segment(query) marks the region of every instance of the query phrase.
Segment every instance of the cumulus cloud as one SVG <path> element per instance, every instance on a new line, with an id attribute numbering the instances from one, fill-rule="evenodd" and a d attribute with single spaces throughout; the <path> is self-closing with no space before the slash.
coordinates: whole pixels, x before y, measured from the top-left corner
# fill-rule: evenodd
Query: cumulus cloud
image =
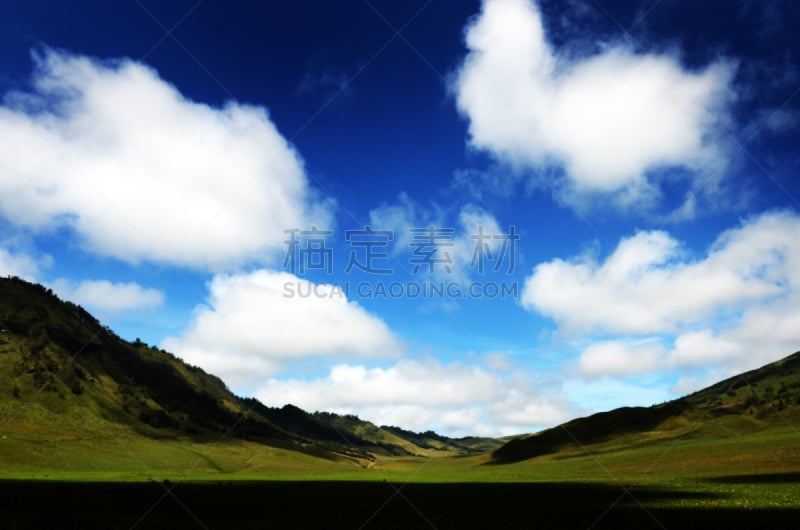
<path id="1" fill-rule="evenodd" d="M 166 338 L 161 345 L 187 361 L 220 376 L 234 388 L 247 388 L 262 382 L 286 361 L 318 356 L 343 357 L 377 357 L 400 354 L 404 347 L 382 320 L 368 312 L 356 302 L 347 300 L 343 292 L 333 285 L 313 283 L 290 274 L 262 269 L 248 273 L 215 276 L 211 282 L 207 304 L 197 308 L 192 322 L 180 336 Z"/>
<path id="2" fill-rule="evenodd" d="M 597 260 L 593 255 L 582 255 L 569 260 L 557 259 L 538 265 L 526 280 L 522 295 L 522 306 L 553 318 L 564 333 L 596 341 L 582 352 L 578 361 L 579 372 L 584 376 L 621 375 L 650 372 L 690 371 L 732 374 L 757 367 L 800 349 L 800 215 L 788 212 L 769 212 L 742 222 L 740 226 L 722 232 L 702 256 L 693 255 L 678 241 L 662 231 L 642 232 L 622 240 L 606 260 Z M 676 388 L 689 388 L 692 381 L 708 380 L 703 374 L 690 376 Z"/>
<path id="3" fill-rule="evenodd" d="M 313 379 L 271 379 L 254 394 L 263 402 L 275 406 L 292 403 L 308 410 L 325 410 L 343 413 L 353 413 L 379 424 L 398 425 L 415 430 L 435 429 L 452 435 L 481 434 L 492 435 L 521 433 L 536 427 L 550 426 L 570 418 L 575 411 L 556 391 L 546 396 L 534 389 L 530 382 L 476 365 L 443 364 L 435 360 L 420 361 L 405 360 L 387 367 L 369 368 L 365 366 L 344 364 L 333 366 L 327 375 Z"/>
<path id="4" fill-rule="evenodd" d="M 620 205 L 652 205 L 660 196 L 659 181 L 652 171 L 672 167 L 689 169 L 688 199 L 699 193 L 716 193 L 725 159 L 715 137 L 714 117 L 722 116 L 732 95 L 730 87 L 734 67 L 722 60 L 696 72 L 684 69 L 674 55 L 638 54 L 623 45 L 609 46 L 601 53 L 577 60 L 559 56 L 548 41 L 539 9 L 528 0 L 485 0 L 480 14 L 465 28 L 466 42 L 469 51 L 453 82 L 458 109 L 469 119 L 470 143 L 517 168 L 540 168 L 553 165 L 564 167 L 565 177 L 554 182 L 561 198 L 574 205 L 580 205 L 588 194 L 611 195 Z"/>
<path id="5" fill-rule="evenodd" d="M 148 260 L 178 265 L 215 269 L 251 261 L 263 261 L 283 246 L 286 229 L 316 224 L 327 227 L 330 217 L 329 204 L 319 200 L 309 187 L 299 155 L 278 132 L 264 108 L 230 102 L 219 108 L 191 101 L 147 66 L 128 59 L 105 61 L 48 50 L 36 56 L 31 92 L 7 94 L 0 108 L 0 215 L 15 225 L 39 231 L 67 227 L 79 235 L 85 248 L 99 255 L 110 256 L 130 262 Z"/>
<path id="6" fill-rule="evenodd" d="M 551 390 L 540 392 L 535 392 L 521 385 L 513 385 L 505 389 L 505 393 L 496 400 L 487 404 L 490 417 L 497 427 L 494 434 L 507 435 L 543 428 L 551 427 L 572 419 L 579 415 L 581 411 L 567 398 L 560 391 L 555 393 Z"/>
<path id="7" fill-rule="evenodd" d="M 788 296 L 776 302 L 760 304 L 746 310 L 742 316 L 719 326 L 683 333 L 676 338 L 668 359 L 670 365 L 679 368 L 689 368 L 726 367 L 729 375 L 755 368 L 800 350 L 800 292 L 794 291 Z"/>
<path id="8" fill-rule="evenodd" d="M 579 359 L 579 370 L 582 375 L 592 377 L 606 375 L 630 375 L 652 371 L 663 364 L 664 347 L 656 342 L 633 344 L 618 340 L 599 342 L 591 345 L 582 352 Z"/>
<path id="9" fill-rule="evenodd" d="M 117 312 L 129 310 L 154 308 L 163 304 L 165 297 L 161 291 L 151 288 L 145 288 L 134 282 L 123 282 L 117 283 L 104 280 L 86 280 L 79 282 L 75 282 L 64 279 L 59 279 L 51 282 L 51 288 L 62 298 L 94 310 L 106 312 Z"/>
<path id="10" fill-rule="evenodd" d="M 694 367 L 709 363 L 727 361 L 747 354 L 745 345 L 717 336 L 709 328 L 699 331 L 691 331 L 681 334 L 675 339 L 673 348 L 670 352 L 670 362 L 679 367 Z"/>
<path id="11" fill-rule="evenodd" d="M 36 260 L 24 253 L 17 252 L 13 252 L 4 248 L 0 247 L 0 276 L 16 276 L 31 281 L 36 281 L 36 278 L 39 273 L 39 264 Z"/>
<path id="12" fill-rule="evenodd" d="M 682 248 L 682 244 L 663 231 L 640 232 L 621 241 L 613 252 L 601 263 L 593 255 L 582 255 L 569 260 L 556 259 L 538 265 L 526 280 L 521 299 L 523 306 L 553 318 L 568 331 L 644 334 L 677 331 L 684 325 L 699 322 L 725 312 L 735 311 L 794 290 L 800 280 L 800 216 L 788 213 L 769 213 L 744 222 L 741 226 L 722 233 L 703 257 L 694 259 Z"/>

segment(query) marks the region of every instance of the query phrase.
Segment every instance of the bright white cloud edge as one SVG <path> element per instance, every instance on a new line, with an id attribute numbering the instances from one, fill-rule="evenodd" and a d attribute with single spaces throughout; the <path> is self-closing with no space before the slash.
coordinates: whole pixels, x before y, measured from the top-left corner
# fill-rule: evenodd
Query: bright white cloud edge
<path id="1" fill-rule="evenodd" d="M 695 390 L 714 375 L 721 378 L 768 363 L 800 349 L 800 215 L 786 211 L 773 211 L 743 220 L 739 226 L 722 232 L 703 255 L 693 255 L 679 242 L 663 231 L 642 232 L 621 240 L 615 249 L 601 261 L 592 252 L 567 259 L 556 259 L 537 265 L 525 282 L 521 302 L 524 307 L 554 319 L 562 334 L 590 342 L 579 354 L 577 370 L 582 377 L 621 376 L 648 373 L 676 373 L 681 378 L 675 387 L 677 391 Z"/>
<path id="2" fill-rule="evenodd" d="M 452 84 L 458 108 L 468 119 L 470 145 L 488 151 L 515 168 L 540 168 L 556 164 L 565 168 L 565 175 L 550 182 L 560 200 L 584 210 L 594 194 L 610 196 L 613 203 L 623 208 L 650 209 L 661 200 L 660 183 L 651 172 L 673 166 L 688 170 L 685 203 L 672 216 L 692 217 L 698 196 L 718 196 L 726 159 L 715 122 L 723 116 L 734 95 L 730 85 L 735 66 L 722 60 L 700 71 L 684 70 L 676 56 L 635 53 L 624 45 L 607 46 L 602 53 L 576 60 L 559 56 L 549 43 L 539 8 L 528 0 L 484 0 L 481 13 L 464 28 L 468 52 Z"/>
<path id="3" fill-rule="evenodd" d="M 135 282 L 113 282 L 106 280 L 85 280 L 78 282 L 62 279 L 58 279 L 47 283 L 62 299 L 68 300 L 96 311 L 114 313 L 125 311 L 156 308 L 164 304 L 165 298 L 164 293 L 156 289 L 144 287 Z"/>
<path id="4" fill-rule="evenodd" d="M 283 247 L 284 230 L 312 225 L 331 226 L 331 203 L 319 199 L 307 181 L 301 158 L 274 126 L 264 108 L 231 101 L 219 108 L 191 101 L 149 67 L 129 59 L 105 61 L 50 50 L 34 55 L 35 69 L 30 93 L 7 93 L 0 108 L 0 214 L 15 225 L 38 233 L 65 226 L 77 233 L 85 249 L 102 256 L 109 256 L 133 263 L 144 260 L 218 271 L 249 262 L 269 263 Z"/>
<path id="5" fill-rule="evenodd" d="M 418 431 L 433 429 L 451 436 L 481 435 L 494 436 L 517 434 L 560 423 L 574 417 L 576 410 L 555 387 L 537 388 L 535 382 L 507 372 L 489 369 L 485 366 L 455 363 L 445 364 L 433 359 L 423 360 L 404 360 L 384 367 L 368 367 L 363 365 L 341 364 L 333 366 L 327 375 L 310 379 L 270 379 L 253 394 L 267 405 L 280 406 L 290 402 L 310 411 L 322 410 L 348 414 L 352 413 L 381 425 L 395 425 Z"/>
<path id="6" fill-rule="evenodd" d="M 40 273 L 40 268 L 37 260 L 23 252 L 17 252 L 1 247 L 0 248 L 0 276 L 18 277 L 30 281 L 35 281 Z"/>
<path id="7" fill-rule="evenodd" d="M 259 269 L 248 273 L 224 274 L 216 275 L 210 282 L 207 303 L 196 308 L 193 320 L 180 336 L 167 338 L 161 343 L 164 348 L 175 353 L 188 362 L 199 366 L 221 377 L 234 389 L 247 389 L 259 384 L 278 371 L 285 362 L 316 357 L 345 358 L 396 356 L 404 351 L 403 344 L 380 318 L 368 312 L 357 302 L 349 300 L 335 285 L 314 283 L 286 272 Z"/>

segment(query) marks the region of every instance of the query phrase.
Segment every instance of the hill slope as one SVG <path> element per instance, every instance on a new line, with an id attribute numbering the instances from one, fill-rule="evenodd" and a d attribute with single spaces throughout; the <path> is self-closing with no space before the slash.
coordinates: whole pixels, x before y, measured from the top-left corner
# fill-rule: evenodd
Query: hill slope
<path id="1" fill-rule="evenodd" d="M 491 454 L 495 463 L 508 463 L 577 448 L 583 452 L 618 447 L 623 448 L 637 444 L 673 438 L 698 438 L 736 436 L 772 428 L 796 424 L 800 416 L 800 352 L 762 367 L 730 378 L 682 398 L 650 407 L 625 407 L 576 419 L 559 426 L 522 438 L 511 440 Z"/>
<path id="2" fill-rule="evenodd" d="M 0 433 L 4 440 L 18 440 L 14 452 L 31 451 L 32 466 L 44 461 L 46 451 L 35 451 L 38 442 L 75 441 L 104 443 L 111 436 L 125 439 L 128 447 L 149 441 L 189 441 L 197 452 L 196 444 L 210 444 L 221 440 L 247 442 L 251 451 L 256 446 L 296 452 L 329 460 L 345 460 L 364 464 L 382 455 L 445 455 L 474 453 L 478 444 L 438 437 L 436 446 L 423 443 L 414 433 L 378 427 L 355 417 L 321 413 L 312 414 L 289 405 L 282 408 L 270 408 L 253 399 L 240 398 L 232 393 L 220 379 L 184 362 L 169 353 L 137 341 L 133 343 L 121 339 L 81 307 L 59 299 L 48 289 L 13 277 L 0 279 Z M 500 443 L 483 439 L 482 446 L 497 447 Z"/>

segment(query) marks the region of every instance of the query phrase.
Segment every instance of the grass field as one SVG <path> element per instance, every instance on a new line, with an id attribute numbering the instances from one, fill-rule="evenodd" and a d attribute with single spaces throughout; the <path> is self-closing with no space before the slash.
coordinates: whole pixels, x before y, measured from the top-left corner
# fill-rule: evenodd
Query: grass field
<path id="1" fill-rule="evenodd" d="M 800 353 L 675 401 L 653 407 L 620 409 L 585 417 L 503 445 L 510 451 L 489 454 L 496 440 L 448 440 L 431 433 L 411 433 L 391 428 L 383 429 L 353 417 L 309 414 L 299 409 L 269 409 L 233 396 L 217 378 L 186 366 L 167 353 L 106 334 L 94 353 L 84 352 L 77 364 L 64 355 L 71 337 L 95 336 L 82 326 L 92 318 L 21 282 L 0 282 L 0 286 L 25 292 L 2 299 L 24 305 L 6 312 L 18 320 L 19 337 L 0 338 L 0 473 L 0 529 L 357 528 L 797 528 L 800 515 Z M 46 319 L 28 306 L 38 295 L 53 315 Z M 59 325 L 78 318 L 78 331 L 65 332 Z M 478 444 L 480 455 L 460 444 Z M 33 328 L 24 328 L 28 312 Z"/>
<path id="2" fill-rule="evenodd" d="M 50 406 L 7 400 L 0 403 L 0 413 L 11 420 L 0 441 L 0 528 L 24 529 L 237 528 L 677 528 L 794 528 L 800 520 L 800 434 L 791 421 L 769 422 L 741 416 L 725 416 L 710 422 L 688 426 L 681 435 L 664 437 L 663 433 L 634 433 L 584 447 L 573 445 L 554 453 L 514 463 L 498 464 L 487 454 L 462 457 L 380 457 L 374 461 L 316 456 L 283 447 L 278 439 L 273 446 L 235 438 L 206 437 L 145 436 L 129 424 L 108 422 L 88 406 L 55 413 Z"/>
<path id="3" fill-rule="evenodd" d="M 331 461 L 280 449 L 266 449 L 240 441 L 215 444 L 177 442 L 148 444 L 141 439 L 126 449 L 129 458 L 119 458 L 120 446 L 83 446 L 79 441 L 41 442 L 46 453 L 62 461 L 45 472 L 4 460 L 0 485 L 0 516 L 5 528 L 528 528 L 709 528 L 794 528 L 800 517 L 800 435 L 790 427 L 735 437 L 664 440 L 632 446 L 594 446 L 589 454 L 580 448 L 513 464 L 493 465 L 487 455 L 455 458 L 382 458 L 367 468 L 348 461 Z M 124 444 L 124 438 L 109 443 Z"/>

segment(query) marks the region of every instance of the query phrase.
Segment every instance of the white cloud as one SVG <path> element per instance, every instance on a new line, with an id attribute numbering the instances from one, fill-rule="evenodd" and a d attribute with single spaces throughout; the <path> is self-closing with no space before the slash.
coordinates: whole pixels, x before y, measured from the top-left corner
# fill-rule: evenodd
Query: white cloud
<path id="1" fill-rule="evenodd" d="M 617 340 L 611 341 L 598 342 L 591 345 L 582 352 L 579 359 L 579 370 L 582 375 L 592 377 L 604 375 L 628 375 L 649 372 L 659 367 L 663 367 L 665 350 L 661 344 L 651 341 L 637 344 L 633 344 Z"/>
<path id="2" fill-rule="evenodd" d="M 601 261 L 585 254 L 567 261 L 558 259 L 538 265 L 526 280 L 521 300 L 525 307 L 551 317 L 558 323 L 561 332 L 588 344 L 577 359 L 578 375 L 590 379 L 650 373 L 677 377 L 672 391 L 696 390 L 699 385 L 763 365 L 800 350 L 800 216 L 790 212 L 770 212 L 741 222 L 741 226 L 722 232 L 703 255 L 691 255 L 679 242 L 663 232 L 642 232 L 621 241 L 611 254 Z"/>
<path id="3" fill-rule="evenodd" d="M 788 213 L 777 213 L 763 216 L 746 224 L 739 230 L 729 230 L 718 239 L 714 249 L 725 257 L 724 262 L 736 267 L 747 275 L 749 282 L 766 281 L 777 287 L 774 295 L 750 303 L 742 311 L 718 322 L 707 322 L 695 329 L 685 331 L 676 337 L 669 361 L 678 368 L 721 366 L 728 369 L 729 373 L 752 369 L 794 352 L 800 350 L 800 216 Z"/>
<path id="4" fill-rule="evenodd" d="M 284 230 L 314 224 L 325 227 L 330 221 L 329 205 L 316 199 L 308 184 L 300 157 L 278 132 L 264 108 L 229 102 L 219 109 L 187 99 L 149 67 L 131 60 L 101 61 L 65 53 L 49 51 L 36 58 L 32 92 L 8 94 L 0 108 L 0 214 L 13 224 L 38 231 L 67 226 L 76 232 L 89 251 L 131 262 L 146 260 L 215 269 L 250 261 L 265 262 L 284 245 Z"/>
<path id="5" fill-rule="evenodd" d="M 757 305 L 745 311 L 742 316 L 714 329 L 707 328 L 700 331 L 689 331 L 678 336 L 669 357 L 670 364 L 678 368 L 703 368 L 712 366 L 728 368 L 728 375 L 756 368 L 800 350 L 800 292 L 794 291 L 788 296 L 777 301 Z"/>
<path id="6" fill-rule="evenodd" d="M 645 334 L 680 331 L 685 325 L 702 323 L 797 290 L 800 280 L 800 217 L 789 213 L 769 213 L 750 220 L 720 235 L 702 259 L 692 259 L 683 252 L 681 243 L 661 231 L 642 232 L 621 241 L 611 255 L 601 262 L 586 254 L 569 260 L 556 259 L 538 265 L 526 280 L 522 294 L 522 306 L 553 318 L 567 331 Z"/>
<path id="7" fill-rule="evenodd" d="M 511 360 L 507 354 L 501 351 L 492 351 L 494 352 L 489 352 L 484 355 L 484 361 L 487 367 L 490 369 L 498 371 L 506 371 L 510 369 L 512 365 Z"/>
<path id="8" fill-rule="evenodd" d="M 668 55 L 638 54 L 621 45 L 607 47 L 602 53 L 578 60 L 558 56 L 547 39 L 539 9 L 528 0 L 485 0 L 480 14 L 464 30 L 469 51 L 452 85 L 459 109 L 469 120 L 470 143 L 519 168 L 561 165 L 566 171 L 565 180 L 555 181 L 562 199 L 574 205 L 584 204 L 586 194 L 610 194 L 620 205 L 651 205 L 660 194 L 659 183 L 648 171 L 677 166 L 691 170 L 693 182 L 688 185 L 689 198 L 699 193 L 714 193 L 725 160 L 715 139 L 713 120 L 724 115 L 726 105 L 732 95 L 729 85 L 734 71 L 730 64 L 719 61 L 698 72 L 683 69 L 676 58 Z"/>
<path id="9" fill-rule="evenodd" d="M 499 433 L 503 435 L 516 434 L 532 430 L 536 427 L 545 428 L 555 426 L 576 417 L 579 413 L 575 406 L 560 392 L 547 391 L 534 393 L 523 384 L 506 387 L 506 393 L 495 401 L 487 405 L 491 418 L 499 426 Z"/>
<path id="10" fill-rule="evenodd" d="M 35 281 L 39 273 L 39 266 L 36 260 L 26 254 L 18 252 L 13 252 L 4 248 L 0 247 L 0 276 L 16 276 L 31 281 Z"/>
<path id="11" fill-rule="evenodd" d="M 521 433 L 535 427 L 550 426 L 569 419 L 573 413 L 571 406 L 555 392 L 547 397 L 533 389 L 530 382 L 478 366 L 454 363 L 446 365 L 435 360 L 419 361 L 404 360 L 385 368 L 370 368 L 360 365 L 335 365 L 326 376 L 313 379 L 271 379 L 254 394 L 265 404 L 276 406 L 292 403 L 308 410 L 325 410 L 343 413 L 353 413 L 379 424 L 397 425 L 417 431 L 430 429 L 456 436 L 470 434 L 503 435 Z"/>
<path id="12" fill-rule="evenodd" d="M 207 304 L 197 308 L 192 322 L 180 336 L 166 338 L 161 345 L 191 363 L 197 365 L 219 376 L 235 389 L 260 384 L 285 361 L 317 356 L 350 357 L 378 357 L 399 354 L 404 347 L 382 320 L 368 312 L 356 302 L 348 301 L 343 292 L 333 285 L 313 283 L 290 274 L 261 269 L 247 274 L 216 275 L 211 282 Z"/>
<path id="13" fill-rule="evenodd" d="M 672 364 L 681 367 L 692 367 L 702 365 L 707 363 L 727 361 L 746 354 L 744 345 L 715 336 L 711 330 L 706 329 L 701 331 L 691 331 L 681 334 L 675 339 L 673 348 L 670 353 L 670 360 Z"/>
<path id="14" fill-rule="evenodd" d="M 306 387 L 300 386 L 291 387 L 297 382 L 272 380 L 257 394 L 268 398 L 268 402 L 272 403 L 282 399 L 299 403 L 312 410 L 322 410 L 333 400 L 340 406 L 369 405 L 393 405 L 401 403 L 405 405 L 462 405 L 466 403 L 481 402 L 498 394 L 503 385 L 501 380 L 475 366 L 444 366 L 434 361 L 422 363 L 409 361 L 402 361 L 389 368 L 369 368 L 359 365 L 337 365 L 332 367 L 327 378 L 305 382 Z"/>
<path id="15" fill-rule="evenodd" d="M 117 312 L 129 310 L 154 308 L 164 304 L 164 295 L 161 291 L 151 288 L 145 288 L 134 282 L 124 282 L 116 283 L 105 280 L 85 280 L 78 283 L 63 279 L 59 279 L 51 282 L 52 289 L 62 298 L 86 307 L 91 310 L 110 312 Z"/>

